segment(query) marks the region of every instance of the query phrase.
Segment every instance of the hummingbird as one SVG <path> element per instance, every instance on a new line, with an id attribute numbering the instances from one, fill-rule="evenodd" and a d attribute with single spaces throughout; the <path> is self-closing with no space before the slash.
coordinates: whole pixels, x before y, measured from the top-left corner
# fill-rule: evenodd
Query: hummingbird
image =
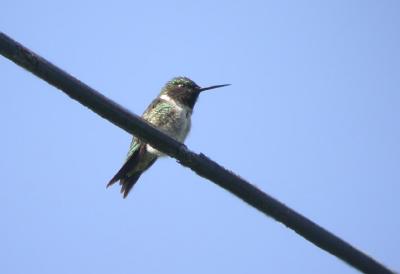
<path id="1" fill-rule="evenodd" d="M 142 118 L 156 127 L 161 131 L 180 142 L 184 142 L 191 128 L 191 116 L 195 105 L 200 94 L 204 91 L 227 86 L 230 84 L 215 85 L 203 88 L 187 77 L 176 77 L 165 84 L 158 96 L 152 102 L 143 113 Z M 126 198 L 132 188 L 138 180 L 142 173 L 152 166 L 159 157 L 164 156 L 161 152 L 136 137 L 133 137 L 125 162 L 119 170 L 106 186 L 108 187 L 119 181 L 123 198 Z"/>

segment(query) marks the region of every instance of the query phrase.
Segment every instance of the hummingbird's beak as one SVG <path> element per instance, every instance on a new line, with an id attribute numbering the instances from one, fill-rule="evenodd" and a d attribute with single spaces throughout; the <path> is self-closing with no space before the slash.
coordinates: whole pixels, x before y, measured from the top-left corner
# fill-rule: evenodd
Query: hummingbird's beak
<path id="1" fill-rule="evenodd" d="M 225 86 L 229 86 L 231 84 L 224 84 L 220 85 L 216 85 L 203 88 L 200 88 L 199 91 L 200 92 L 207 90 L 218 88 L 225 87 Z"/>

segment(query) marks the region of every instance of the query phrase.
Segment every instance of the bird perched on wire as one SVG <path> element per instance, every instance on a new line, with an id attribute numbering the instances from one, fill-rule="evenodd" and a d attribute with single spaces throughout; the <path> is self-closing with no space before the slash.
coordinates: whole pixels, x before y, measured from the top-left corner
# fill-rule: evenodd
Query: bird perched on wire
<path id="1" fill-rule="evenodd" d="M 190 130 L 193 108 L 200 94 L 204 91 L 222 87 L 230 85 L 229 84 L 217 85 L 202 88 L 193 81 L 186 77 L 177 77 L 167 82 L 156 99 L 155 98 L 142 115 L 143 119 L 152 124 L 166 134 L 180 142 L 185 140 Z M 119 181 L 123 197 L 126 198 L 130 191 L 141 175 L 145 171 L 154 164 L 158 157 L 163 156 L 163 154 L 148 144 L 135 137 L 133 137 L 127 156 L 125 163 L 107 185 L 108 187 Z"/>

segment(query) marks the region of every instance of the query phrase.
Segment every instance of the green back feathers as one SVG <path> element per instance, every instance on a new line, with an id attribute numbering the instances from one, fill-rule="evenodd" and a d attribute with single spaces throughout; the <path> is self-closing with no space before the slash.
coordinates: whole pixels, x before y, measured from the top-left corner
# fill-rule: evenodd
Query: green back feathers
<path id="1" fill-rule="evenodd" d="M 173 110 L 173 106 L 169 103 L 161 100 L 157 97 L 144 112 L 142 117 L 147 121 L 157 126 L 160 122 L 160 117 L 165 116 L 166 116 Z M 135 137 L 132 140 L 127 156 L 127 159 L 133 155 L 135 151 L 139 149 L 141 144 L 140 140 Z"/>

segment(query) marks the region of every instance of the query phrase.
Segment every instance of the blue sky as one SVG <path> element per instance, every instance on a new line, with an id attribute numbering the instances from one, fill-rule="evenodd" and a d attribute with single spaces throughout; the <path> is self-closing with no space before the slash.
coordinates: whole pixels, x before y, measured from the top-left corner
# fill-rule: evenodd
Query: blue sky
<path id="1" fill-rule="evenodd" d="M 185 142 L 191 150 L 201 152 L 255 184 L 263 190 L 392 268 L 400 270 L 399 247 L 400 115 L 399 1 L 208 1 L 195 2 L 181 1 L 115 1 L 108 4 L 95 1 L 6 1 L 2 3 L 1 30 L 28 47 L 137 114 L 141 114 L 165 82 L 177 75 L 188 76 L 203 86 L 230 82 L 232 86 L 202 95 L 195 109 L 191 134 Z M 116 186 L 106 190 L 105 185 L 121 165 L 130 142 L 129 135 L 4 58 L 0 58 L 2 100 L 0 111 L 2 127 L 0 169 L 2 176 L 2 190 L 0 194 L 0 273 L 357 273 L 354 269 L 316 247 L 282 225 L 258 212 L 235 197 L 168 158 L 160 160 L 142 176 L 126 201 L 122 199 Z"/>

